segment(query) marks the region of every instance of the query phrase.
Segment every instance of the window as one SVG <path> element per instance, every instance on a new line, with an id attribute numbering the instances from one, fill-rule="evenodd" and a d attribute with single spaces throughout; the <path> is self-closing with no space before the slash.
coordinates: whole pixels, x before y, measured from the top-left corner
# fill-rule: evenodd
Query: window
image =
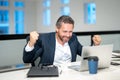
<path id="1" fill-rule="evenodd" d="M 85 4 L 84 8 L 85 6 L 84 10 L 84 14 L 86 15 L 84 15 L 85 21 L 85 23 L 90 24 L 95 24 L 96 22 L 96 4 L 94 3 L 85 3 Z"/>
<path id="2" fill-rule="evenodd" d="M 67 6 L 63 7 L 61 7 L 61 15 L 70 15 L 70 8 Z"/>
<path id="3" fill-rule="evenodd" d="M 49 26 L 51 22 L 49 21 L 51 20 L 50 17 L 51 17 L 50 13 L 50 9 L 46 9 L 45 11 L 44 9 L 43 16 L 43 25 L 45 26 Z"/>
<path id="4" fill-rule="evenodd" d="M 14 12 L 14 20 L 15 28 L 15 32 L 16 34 L 20 34 L 24 33 L 24 9 L 23 11 L 24 6 L 24 2 L 22 1 L 15 1 L 14 4 L 15 9 L 16 8 Z"/>
<path id="5" fill-rule="evenodd" d="M 8 0 L 0 0 L 0 6 L 9 6 L 9 4 Z"/>
<path id="6" fill-rule="evenodd" d="M 44 0 L 43 2 L 43 6 L 46 7 L 48 7 L 49 9 L 51 2 L 50 0 Z"/>
<path id="7" fill-rule="evenodd" d="M 61 3 L 64 4 L 69 4 L 70 0 L 61 0 Z"/>
<path id="8" fill-rule="evenodd" d="M 21 10 L 15 10 L 15 16 L 14 14 L 15 18 L 15 30 L 16 34 L 20 34 L 24 33 L 24 12 Z"/>
<path id="9" fill-rule="evenodd" d="M 70 15 L 70 9 L 68 5 L 69 5 L 70 0 L 61 0 L 61 2 L 63 5 L 61 8 L 60 14 L 63 15 Z"/>
<path id="10" fill-rule="evenodd" d="M 24 2 L 21 0 L 17 1 L 19 0 L 0 0 L 0 34 L 10 34 L 11 33 L 20 34 L 24 33 Z M 11 27 L 10 23 L 10 19 L 13 25 L 14 23 L 14 27 Z M 10 30 L 11 28 L 15 28 L 11 30 L 16 30 L 14 32 L 10 32 Z M 10 12 L 13 13 L 15 14 L 10 14 Z M 11 7 L 15 7 L 13 8 L 11 10 Z M 14 19 L 14 21 L 11 20 Z M 11 1 L 11 5 L 10 3 Z"/>
<path id="11" fill-rule="evenodd" d="M 22 1 L 15 1 L 14 4 L 15 7 L 19 7 L 23 8 L 24 6 L 24 2 Z"/>
<path id="12" fill-rule="evenodd" d="M 9 15 L 8 17 L 9 13 L 8 10 L 0 10 L 0 34 L 6 34 L 10 31 L 8 31 L 9 27 Z"/>
<path id="13" fill-rule="evenodd" d="M 9 11 L 6 9 L 2 9 L 8 7 L 9 5 L 9 4 L 8 0 L 0 0 L 0 7 L 3 7 L 1 8 L 0 9 L 0 34 L 8 34 L 9 32 Z"/>
<path id="14" fill-rule="evenodd" d="M 44 7 L 43 14 L 43 25 L 45 26 L 49 26 L 51 23 L 51 12 L 50 8 L 51 4 L 51 0 L 44 0 L 43 3 L 43 9 Z"/>

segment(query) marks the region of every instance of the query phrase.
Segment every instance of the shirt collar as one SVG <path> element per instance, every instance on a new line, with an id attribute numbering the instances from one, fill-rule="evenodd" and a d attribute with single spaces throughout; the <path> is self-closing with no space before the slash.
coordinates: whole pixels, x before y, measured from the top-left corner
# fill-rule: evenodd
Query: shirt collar
<path id="1" fill-rule="evenodd" d="M 57 40 L 56 38 L 56 45 L 57 47 L 62 46 Z M 68 46 L 68 42 L 67 41 L 64 45 L 64 46 Z"/>

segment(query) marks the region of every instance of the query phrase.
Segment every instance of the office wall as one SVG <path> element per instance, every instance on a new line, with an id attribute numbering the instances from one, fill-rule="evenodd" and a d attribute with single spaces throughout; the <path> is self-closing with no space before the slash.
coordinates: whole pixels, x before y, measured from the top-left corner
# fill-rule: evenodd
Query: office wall
<path id="1" fill-rule="evenodd" d="M 119 24 L 120 25 L 119 21 L 120 17 L 120 4 L 119 6 L 120 0 L 88 0 L 70 0 L 70 4 L 67 6 L 70 6 L 70 11 L 71 11 L 70 15 L 75 21 L 75 26 L 74 31 L 77 32 L 82 31 L 80 32 L 91 31 L 98 31 L 115 30 L 120 30 Z M 25 3 L 25 9 L 24 7 L 25 15 L 25 33 L 28 33 L 34 30 L 37 30 L 39 32 L 48 32 L 55 31 L 55 25 L 56 21 L 61 14 L 60 13 L 60 7 L 65 5 L 61 4 L 60 0 L 51 0 L 51 8 L 50 6 L 51 12 L 51 25 L 49 26 L 44 26 L 43 23 L 43 11 L 44 9 L 42 5 L 43 1 L 43 0 L 23 0 Z M 96 24 L 90 25 L 84 23 L 84 3 L 89 2 L 91 1 L 91 2 L 95 2 L 96 6 Z M 10 5 L 13 5 L 9 7 L 10 11 L 10 33 L 14 34 L 15 29 L 14 26 L 14 17 L 13 13 L 14 11 L 13 2 L 16 0 L 10 0 Z"/>
<path id="2" fill-rule="evenodd" d="M 120 14 L 119 16 L 120 12 L 120 10 L 119 6 L 120 8 L 119 2 L 120 4 L 120 0 L 70 0 L 70 4 L 67 6 L 70 6 L 70 11 L 71 11 L 70 15 L 75 21 L 75 25 L 74 32 L 78 32 L 93 31 L 109 31 L 120 30 Z M 48 32 L 55 31 L 55 25 L 56 21 L 60 15 L 60 10 L 61 6 L 65 6 L 62 4 L 61 4 L 60 0 L 51 0 L 51 8 L 50 6 L 51 12 L 51 22 L 52 22 L 50 26 L 44 26 L 42 22 L 42 16 L 44 8 L 42 7 L 42 3 L 43 1 L 42 0 L 38 0 L 37 5 L 37 31 L 40 32 Z M 96 6 L 96 24 L 89 25 L 84 23 L 84 3 L 88 3 L 86 2 L 95 2 Z M 120 48 L 120 44 L 116 44 L 117 43 L 119 43 L 119 41 L 118 42 L 117 40 L 118 40 L 120 40 L 120 39 L 118 36 L 116 40 L 113 39 L 115 38 L 112 38 L 116 36 L 112 35 L 111 34 L 112 39 L 110 39 L 109 38 L 109 36 L 102 36 L 102 44 L 109 43 L 113 42 L 112 43 L 116 45 L 115 46 L 114 50 L 115 49 L 119 49 Z M 83 45 L 90 45 L 88 44 L 90 43 L 86 44 L 86 43 L 89 37 L 85 37 L 84 40 L 79 39 L 81 40 L 79 41 L 83 43 Z M 104 40 L 108 38 L 109 39 L 108 41 L 106 40 Z M 115 42 L 113 41 L 116 41 L 116 42 Z"/>
<path id="3" fill-rule="evenodd" d="M 36 17 L 37 19 L 36 11 L 37 7 L 36 9 L 36 2 L 37 4 L 36 0 L 21 0 L 19 1 L 24 1 L 25 3 L 25 4 L 24 8 L 18 8 L 14 6 L 14 2 L 17 0 L 9 0 L 9 7 L 0 7 L 0 11 L 1 10 L 3 9 L 4 11 L 4 9 L 7 10 L 8 10 L 9 20 L 8 18 L 9 22 L 9 34 L 15 34 L 15 30 L 16 32 L 15 27 L 15 22 L 14 17 L 15 19 L 14 15 L 15 17 L 15 10 L 23 10 L 24 12 L 24 18 L 25 16 L 24 21 L 24 31 L 25 33 L 29 33 L 30 31 L 37 30 L 37 28 L 36 21 L 37 23 Z"/>
<path id="4" fill-rule="evenodd" d="M 0 67 L 7 66 L 15 66 L 19 64 L 23 64 L 23 59 L 22 61 L 23 54 L 23 50 L 25 43 L 26 45 L 26 40 L 25 39 L 21 39 L 19 40 L 8 40 L 0 41 L 0 46 L 1 44 L 0 49 Z"/>
<path id="5" fill-rule="evenodd" d="M 114 48 L 113 46 L 113 50 L 120 50 L 120 34 L 115 34 L 111 35 L 101 35 L 102 41 L 101 45 L 102 43 L 103 45 L 106 44 L 113 44 Z"/>
<path id="6" fill-rule="evenodd" d="M 38 13 L 36 13 L 37 7 L 36 9 L 37 5 L 35 4 L 37 4 L 36 0 L 25 0 L 25 33 L 28 33 L 34 30 L 37 30 L 37 23 L 36 25 L 37 19 L 36 20 L 37 16 L 36 14 Z"/>
<path id="7" fill-rule="evenodd" d="M 8 40 L 0 41 L 0 46 L 1 44 L 0 49 L 0 67 L 5 66 L 11 66 L 15 65 L 14 66 L 18 64 L 23 64 L 22 55 L 23 57 L 23 48 L 26 43 L 26 40 L 25 39 L 21 40 L 22 39 L 18 40 Z M 36 11 L 37 7 L 36 9 L 36 3 L 38 3 L 34 0 L 23 0 L 25 3 L 24 9 L 25 15 L 24 13 L 25 21 L 25 33 L 28 33 L 34 30 L 37 30 L 36 23 L 37 22 L 36 17 L 37 19 Z M 14 20 L 14 9 L 15 11 L 14 5 L 14 1 L 16 0 L 10 0 L 10 8 L 9 6 L 10 12 L 10 29 L 9 27 L 10 31 L 10 34 L 15 34 L 14 31 L 15 33 Z"/>
<path id="8" fill-rule="evenodd" d="M 23 53 L 23 49 L 26 43 L 26 39 L 22 39 L 18 40 L 6 40 L 0 41 L 0 67 L 7 66 L 15 66 L 19 64 L 23 64 L 23 59 L 22 61 Z M 112 35 L 101 35 L 102 41 L 101 45 L 106 44 L 112 44 L 114 45 L 113 50 L 120 50 L 120 41 L 119 43 L 120 39 L 120 34 L 114 34 Z M 89 46 L 91 44 L 90 39 L 91 41 L 91 37 L 89 36 L 78 36 L 77 35 L 78 39 L 83 46 Z M 78 55 L 77 60 L 80 60 L 80 58 Z"/>
<path id="9" fill-rule="evenodd" d="M 120 21 L 119 23 L 120 17 L 120 10 L 119 6 L 120 8 L 119 2 L 120 4 L 120 0 L 70 0 L 70 4 L 67 6 L 70 6 L 70 11 L 71 11 L 70 15 L 75 21 L 75 27 L 74 31 L 76 32 L 83 31 L 98 31 L 115 30 L 120 30 Z M 51 8 L 50 6 L 51 12 L 51 20 L 52 24 L 48 27 L 46 27 L 43 25 L 42 24 L 42 15 L 43 17 L 42 13 L 43 11 L 42 4 L 42 0 L 39 0 L 37 4 L 37 30 L 40 32 L 48 32 L 56 30 L 54 29 L 55 27 L 55 23 L 57 19 L 60 15 L 60 7 L 63 6 L 60 2 L 60 0 L 51 0 Z M 96 6 L 96 24 L 92 25 L 85 24 L 84 21 L 84 3 L 89 2 L 91 1 L 95 2 Z"/>
<path id="10" fill-rule="evenodd" d="M 120 25 L 119 21 L 120 17 L 120 4 L 119 6 L 120 0 L 102 0 L 104 1 L 98 0 L 70 0 L 70 4 L 67 6 L 70 6 L 70 15 L 75 21 L 75 27 L 74 31 L 76 32 L 83 31 L 97 31 L 116 30 L 120 30 L 119 24 Z M 48 32 L 55 31 L 55 25 L 56 21 L 61 14 L 60 13 L 60 7 L 65 5 L 61 4 L 60 0 L 51 0 L 51 7 L 50 5 L 51 13 L 51 25 L 49 26 L 44 26 L 42 22 L 43 22 L 43 11 L 44 9 L 42 5 L 43 1 L 44 0 L 23 0 L 25 3 L 25 9 L 24 7 L 25 15 L 25 33 L 28 33 L 34 30 L 37 30 L 39 32 Z M 84 23 L 84 3 L 89 2 L 91 1 L 91 2 L 95 2 L 96 6 L 96 24 L 90 25 Z M 16 0 L 10 0 L 10 8 L 9 6 L 10 12 L 10 33 L 14 34 L 15 29 L 14 26 L 14 11 L 15 9 L 13 3 Z"/>

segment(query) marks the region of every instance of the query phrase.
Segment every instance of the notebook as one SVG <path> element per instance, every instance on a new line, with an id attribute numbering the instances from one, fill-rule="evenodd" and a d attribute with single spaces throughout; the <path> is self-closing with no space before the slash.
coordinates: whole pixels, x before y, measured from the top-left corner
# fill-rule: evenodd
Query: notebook
<path id="1" fill-rule="evenodd" d="M 59 76 L 58 67 L 56 66 L 42 66 L 38 67 L 37 65 L 37 67 L 35 66 L 33 67 L 31 67 L 27 74 L 27 77 L 58 77 Z"/>
<path id="2" fill-rule="evenodd" d="M 91 56 L 97 56 L 99 58 L 98 65 L 99 70 L 101 67 L 101 69 L 104 68 L 108 68 L 110 66 L 111 62 L 112 53 L 113 49 L 113 45 L 112 44 L 108 44 L 108 45 L 93 46 L 84 46 L 82 49 L 82 53 L 81 58 L 82 58 L 79 65 L 75 65 L 77 64 L 69 66 L 69 68 L 76 69 L 74 70 L 80 71 L 84 71 L 88 70 L 88 60 L 85 58 Z"/>

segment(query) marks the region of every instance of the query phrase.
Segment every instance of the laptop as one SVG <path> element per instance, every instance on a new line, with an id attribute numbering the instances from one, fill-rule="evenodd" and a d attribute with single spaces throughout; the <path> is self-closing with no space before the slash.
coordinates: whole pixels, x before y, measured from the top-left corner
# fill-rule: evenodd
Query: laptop
<path id="1" fill-rule="evenodd" d="M 88 60 L 86 58 L 90 56 L 97 56 L 99 59 L 98 63 L 98 67 L 99 69 L 108 68 L 110 66 L 111 62 L 112 53 L 113 49 L 113 45 L 111 44 L 107 44 L 107 45 L 93 46 L 85 46 L 82 48 L 82 52 L 80 64 L 78 65 L 72 65 L 68 67 L 76 70 L 79 71 L 84 71 L 88 70 Z"/>

